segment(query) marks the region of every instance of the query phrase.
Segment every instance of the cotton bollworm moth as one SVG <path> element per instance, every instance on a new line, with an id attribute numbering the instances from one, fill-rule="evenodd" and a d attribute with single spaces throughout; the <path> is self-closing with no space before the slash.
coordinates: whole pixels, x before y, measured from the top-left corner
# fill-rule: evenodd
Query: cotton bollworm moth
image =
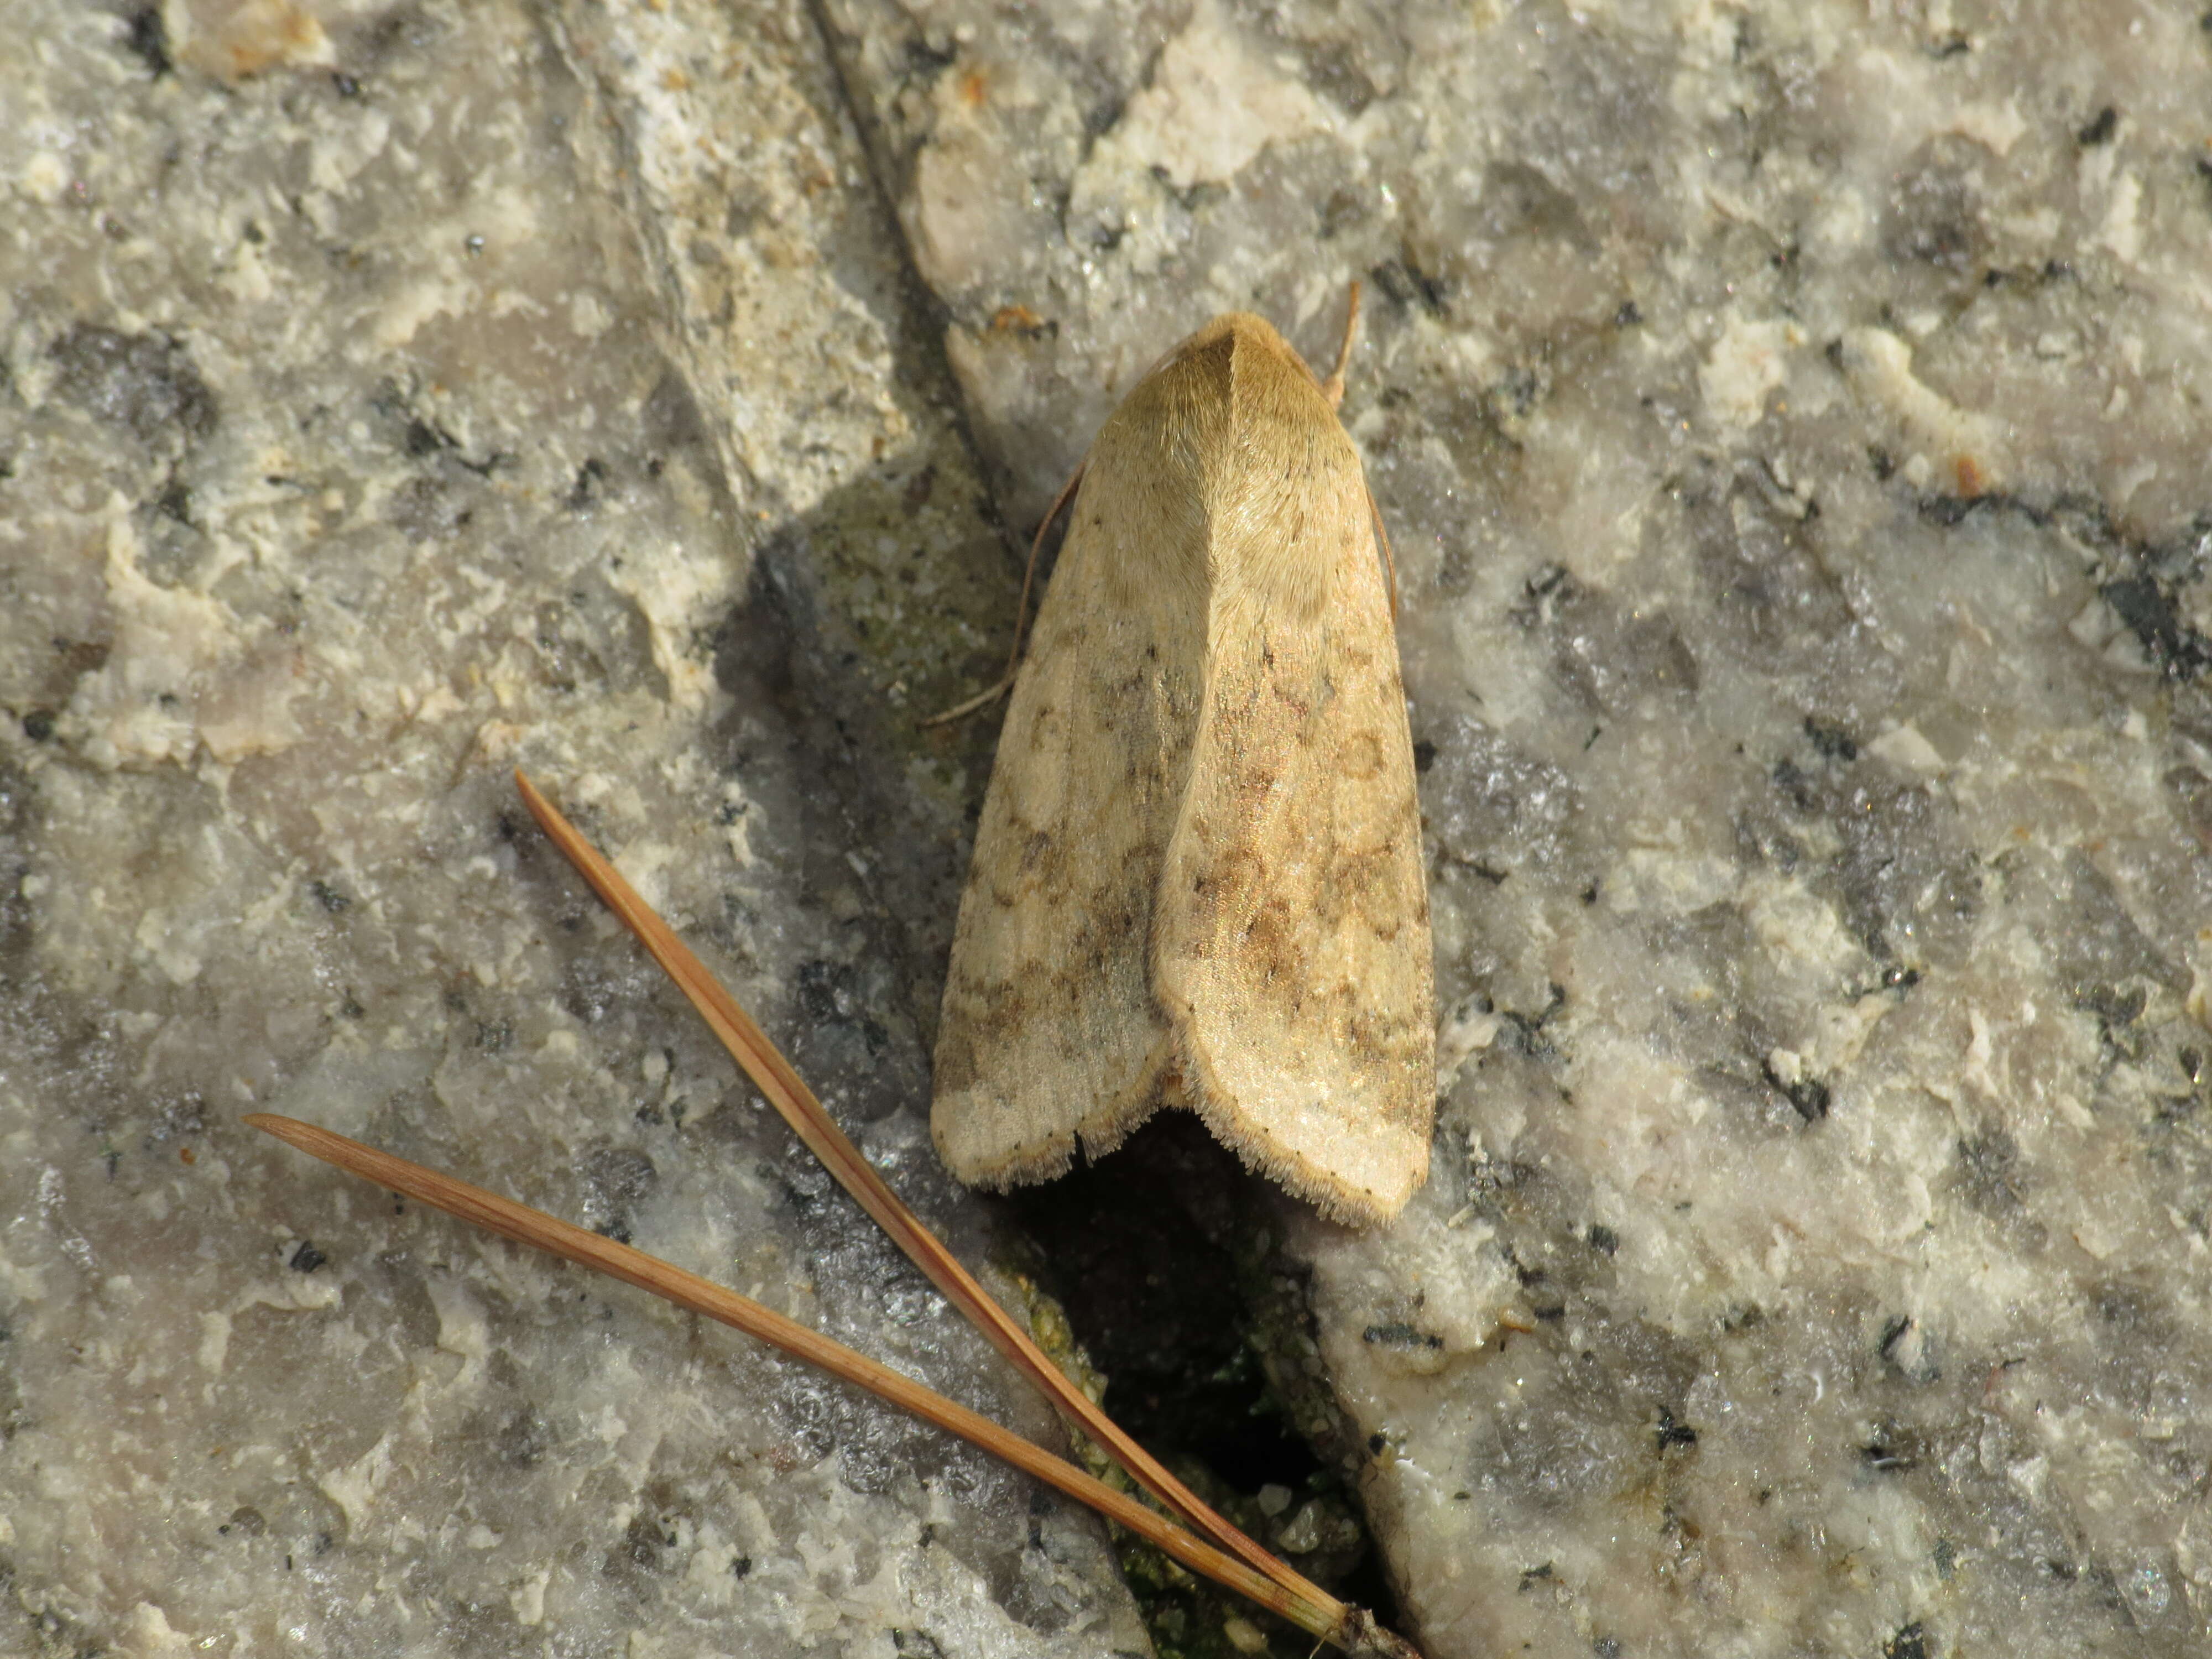
<path id="1" fill-rule="evenodd" d="M 1189 336 L 1139 382 L 1098 433 L 1085 460 L 1060 556 L 1011 696 L 957 924 L 935 1059 L 933 1134 L 943 1161 L 963 1182 L 998 1187 L 1048 1178 L 1113 1148 L 1162 1104 L 1191 1109 L 1240 1157 L 1336 1218 L 1362 1224 L 1391 1219 L 1425 1177 L 1434 1100 L 1433 972 L 1413 766 L 1388 585 L 1359 456 L 1335 413 L 1342 369 L 1324 384 L 1263 319 L 1231 313 Z"/>

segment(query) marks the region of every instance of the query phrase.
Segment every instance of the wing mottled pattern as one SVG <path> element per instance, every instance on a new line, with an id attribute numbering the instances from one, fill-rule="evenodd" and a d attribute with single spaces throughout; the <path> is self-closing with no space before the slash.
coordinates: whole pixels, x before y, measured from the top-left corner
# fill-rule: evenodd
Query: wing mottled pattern
<path id="1" fill-rule="evenodd" d="M 1194 474 L 1201 451 L 1188 428 L 1210 402 L 1204 381 L 1225 375 L 1227 365 L 1194 357 L 1182 372 L 1152 375 L 1098 434 L 1006 719 L 956 929 L 937 1050 L 933 1129 L 941 1158 L 962 1180 L 995 1186 L 1050 1177 L 1066 1168 L 1080 1139 L 1094 1155 L 1109 1150 L 1153 1108 L 1168 1031 L 1152 995 L 1147 951 L 1158 872 L 1186 783 L 1201 684 L 1206 602 L 1206 527 Z"/>
<path id="2" fill-rule="evenodd" d="M 1237 427 L 1262 454 L 1291 456 L 1300 483 L 1286 482 L 1282 467 L 1237 469 L 1212 507 L 1214 587 L 1208 679 L 1182 814 L 1170 848 L 1155 932 L 1156 994 L 1179 1028 L 1179 1059 L 1191 1103 L 1241 1156 L 1333 1214 L 1364 1222 L 1394 1216 L 1425 1176 L 1434 1091 L 1432 962 L 1411 747 L 1394 632 L 1357 453 L 1338 423 L 1295 406 L 1321 396 L 1301 367 L 1255 354 L 1235 382 Z"/>

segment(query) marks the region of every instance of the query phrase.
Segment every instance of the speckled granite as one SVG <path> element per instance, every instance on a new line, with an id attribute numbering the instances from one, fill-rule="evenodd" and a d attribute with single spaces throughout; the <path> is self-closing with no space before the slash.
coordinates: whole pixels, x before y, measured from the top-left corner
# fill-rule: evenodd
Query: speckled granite
<path id="1" fill-rule="evenodd" d="M 1219 307 L 1261 309 L 1325 356 L 1347 279 L 1365 275 L 1375 302 L 1346 410 L 1396 543 L 1408 677 L 1431 835 L 1446 1094 L 1435 1181 L 1397 1229 L 1357 1239 L 1285 1206 L 1281 1281 L 1304 1289 L 1312 1336 L 1318 1431 L 1356 1464 L 1411 1623 L 1433 1654 L 2184 1654 L 2212 1638 L 2212 1371 L 2203 975 L 2212 964 L 2207 611 L 2207 129 L 2212 38 L 2185 7 L 1790 5 L 1005 7 L 830 0 L 846 63 L 996 476 L 1031 516 L 1110 400 L 1164 345 Z"/>
<path id="2" fill-rule="evenodd" d="M 1221 307 L 1257 308 L 1322 356 L 1353 276 L 1370 295 L 1346 412 L 1395 539 L 1432 861 L 1446 1092 L 1433 1182 L 1395 1230 L 1354 1237 L 1245 1186 L 1234 1224 L 1271 1242 L 1257 1322 L 1282 1396 L 1362 1492 L 1407 1624 L 1431 1655 L 2191 1655 L 2212 1640 L 2212 1146 L 2204 1074 L 2212 931 L 2205 140 L 2212 40 L 2192 8 L 2131 5 L 905 5 L 327 10 L 172 4 L 167 24 L 14 0 L 36 51 L 3 65 L 0 705 L 5 830 L 0 1536 L 23 1642 L 137 1651 L 593 1651 L 1099 1652 L 1140 1645 L 1092 1532 L 978 1462 L 710 1334 L 345 1187 L 229 1127 L 254 1104 L 314 1116 L 636 1237 L 1033 1422 L 987 1361 L 846 1214 L 508 810 L 504 766 L 539 770 L 717 961 L 971 1260 L 990 1245 L 919 1131 L 937 967 L 990 731 L 918 733 L 910 716 L 989 678 L 1012 616 L 1011 556 L 1104 411 L 1160 349 Z"/>
<path id="3" fill-rule="evenodd" d="M 836 716 L 927 659 L 856 672 L 843 634 L 867 625 L 855 563 L 927 596 L 964 582 L 996 599 L 1010 555 L 985 518 L 946 400 L 920 379 L 904 272 L 811 27 L 796 9 L 559 18 L 494 4 L 303 13 L 172 8 L 171 26 L 28 0 L 7 9 L 0 138 L 0 1653 L 1114 1655 L 1146 1645 L 1099 1528 L 989 1461 L 719 1329 L 394 1203 L 235 1125 L 255 1105 L 322 1121 L 605 1228 L 750 1291 L 1038 1433 L 1049 1420 L 838 1195 L 527 824 L 504 774 L 530 767 L 754 1003 L 856 1135 L 973 1261 L 994 1254 L 977 1209 L 936 1170 L 924 1133 L 925 1052 L 903 1012 L 906 940 L 873 893 L 894 821 L 908 890 L 957 890 L 958 805 L 981 788 L 987 732 L 876 781 L 881 744 Z M 720 126 L 656 64 L 657 107 L 635 82 L 672 18 L 714 85 L 741 80 L 775 132 L 727 132 L 721 162 L 761 205 L 691 240 L 676 149 Z M 233 80 L 255 41 L 277 54 Z"/>

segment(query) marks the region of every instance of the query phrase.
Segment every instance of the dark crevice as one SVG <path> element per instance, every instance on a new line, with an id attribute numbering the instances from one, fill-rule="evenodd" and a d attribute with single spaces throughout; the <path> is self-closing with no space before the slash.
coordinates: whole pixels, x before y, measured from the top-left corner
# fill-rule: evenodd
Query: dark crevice
<path id="1" fill-rule="evenodd" d="M 1350 1425 L 1334 1418 L 1326 1384 L 1288 1398 L 1275 1360 L 1289 1332 L 1307 1336 L 1310 1322 L 1299 1270 L 1272 1249 L 1277 1198 L 1186 1112 L 1164 1110 L 1112 1154 L 1048 1183 L 1016 1189 L 1002 1204 L 1035 1246 L 1034 1276 L 1060 1302 L 1078 1339 L 1107 1382 L 1103 1405 L 1120 1424 L 1238 1525 L 1314 1580 L 1395 1626 L 1398 1610 L 1346 1477 L 1366 1460 Z M 1231 1612 L 1267 1630 L 1273 1653 L 1305 1655 L 1312 1640 L 1211 1585 L 1167 1583 L 1144 1548 L 1123 1548 L 1123 1563 L 1163 1653 L 1188 1650 L 1188 1632 L 1215 1630 Z M 1331 1419 L 1318 1437 L 1298 1426 L 1320 1414 Z"/>

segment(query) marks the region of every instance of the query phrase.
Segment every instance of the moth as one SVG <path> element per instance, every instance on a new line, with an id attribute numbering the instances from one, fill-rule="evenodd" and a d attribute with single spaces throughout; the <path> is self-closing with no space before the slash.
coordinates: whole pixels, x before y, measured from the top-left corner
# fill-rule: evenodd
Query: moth
<path id="1" fill-rule="evenodd" d="M 1098 432 L 1081 469 L 1061 553 L 1011 694 L 957 918 L 936 1051 L 932 1133 L 942 1160 L 962 1181 L 994 1188 L 1054 1177 L 1078 1156 L 1103 1157 L 1162 1105 L 1189 1109 L 1245 1161 L 1339 1219 L 1369 1224 L 1394 1218 L 1425 1177 L 1435 1091 L 1431 947 L 1411 743 L 1379 526 L 1357 450 L 1337 416 L 1343 366 L 1323 382 L 1264 319 L 1230 313 L 1188 337 L 1144 377 Z"/>

